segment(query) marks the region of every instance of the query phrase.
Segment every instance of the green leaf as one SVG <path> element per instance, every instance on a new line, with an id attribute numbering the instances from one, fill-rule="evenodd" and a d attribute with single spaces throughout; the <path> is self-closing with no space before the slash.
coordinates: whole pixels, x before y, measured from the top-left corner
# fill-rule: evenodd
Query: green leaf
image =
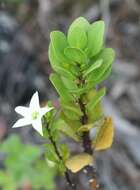
<path id="1" fill-rule="evenodd" d="M 112 70 L 112 65 L 109 67 L 108 67 L 100 78 L 94 82 L 94 84 L 98 84 L 105 80 L 107 78 L 108 78 Z"/>
<path id="2" fill-rule="evenodd" d="M 57 74 L 51 74 L 50 76 L 50 80 L 56 89 L 61 98 L 65 100 L 66 101 L 73 101 L 73 98 L 70 94 L 65 87 L 63 83 Z"/>
<path id="3" fill-rule="evenodd" d="M 84 49 L 86 47 L 87 43 L 87 39 L 86 30 L 85 32 L 83 28 L 79 26 L 80 27 L 74 27 L 70 28 L 69 32 L 68 33 L 68 43 L 69 43 L 71 47 L 79 48 L 80 49 Z"/>
<path id="4" fill-rule="evenodd" d="M 99 53 L 102 48 L 104 40 L 104 22 L 102 21 L 97 21 L 90 25 L 88 32 L 88 40 L 87 49 L 85 51 L 89 57 L 93 57 L 94 56 L 98 53 Z"/>
<path id="5" fill-rule="evenodd" d="M 80 49 L 84 49 L 86 47 L 87 43 L 87 33 L 89 26 L 90 26 L 88 22 L 85 18 L 81 17 L 78 18 L 73 22 L 69 28 L 68 33 L 68 43 L 69 43 L 71 47 L 75 47 Z"/>
<path id="6" fill-rule="evenodd" d="M 66 144 L 62 144 L 60 147 L 61 154 L 63 158 L 64 161 L 68 159 L 70 155 L 69 148 Z"/>
<path id="7" fill-rule="evenodd" d="M 79 141 L 79 139 L 75 132 L 64 120 L 60 119 L 58 120 L 57 121 L 56 126 L 57 124 L 57 129 L 63 133 L 76 141 Z"/>
<path id="8" fill-rule="evenodd" d="M 89 27 L 90 26 L 88 22 L 85 18 L 81 17 L 77 18 L 70 26 L 68 32 L 68 44 L 69 42 L 70 46 L 75 47 L 82 49 L 84 49 L 86 47 L 87 43 L 87 34 L 86 34 Z"/>
<path id="9" fill-rule="evenodd" d="M 64 115 L 64 112 L 61 112 L 61 116 L 60 114 L 62 120 L 64 120 L 69 127 L 74 131 L 77 132 L 78 128 L 82 125 L 81 124 L 80 120 L 72 120 L 72 118 L 69 119 L 69 118 Z"/>
<path id="10" fill-rule="evenodd" d="M 88 21 L 83 17 L 78 17 L 78 18 L 74 20 L 72 24 L 70 26 L 68 32 L 69 33 L 76 27 L 78 27 L 85 31 L 87 31 L 90 25 Z"/>
<path id="11" fill-rule="evenodd" d="M 67 77 L 61 77 L 62 80 L 66 88 L 70 90 L 70 89 L 74 89 L 74 90 L 78 89 L 78 88 L 75 82 L 73 82 L 75 81 L 70 79 Z"/>
<path id="12" fill-rule="evenodd" d="M 100 79 L 109 68 L 110 70 L 110 66 L 111 66 L 114 59 L 115 54 L 113 49 L 109 48 L 104 48 L 106 49 L 103 49 L 99 55 L 98 55 L 96 59 L 99 60 L 97 59 L 102 59 L 103 61 L 102 65 L 98 68 L 95 70 L 94 70 L 88 75 L 87 80 L 89 82 L 93 82 L 93 84 L 97 83 L 95 82 L 99 80 L 100 82 Z"/>
<path id="13" fill-rule="evenodd" d="M 87 111 L 89 118 L 89 122 L 92 123 L 90 122 L 95 122 L 100 119 L 104 116 L 103 108 L 102 107 L 101 102 L 99 103 L 95 106 L 93 110 L 87 110 Z"/>
<path id="14" fill-rule="evenodd" d="M 73 112 L 67 109 L 63 108 L 62 107 L 62 112 L 63 110 L 64 114 L 68 119 L 73 120 L 79 120 L 80 118 L 78 114 L 76 114 Z"/>
<path id="15" fill-rule="evenodd" d="M 87 62 L 87 58 L 85 53 L 81 50 L 76 48 L 68 47 L 66 49 L 65 47 L 64 53 L 68 59 L 72 61 L 76 64 L 77 63 L 82 64 L 82 63 L 86 64 Z"/>
<path id="16" fill-rule="evenodd" d="M 52 45 L 50 42 L 48 54 L 49 54 L 49 59 L 52 67 L 58 74 L 62 74 L 62 70 L 64 71 L 63 74 L 63 76 L 65 71 L 66 71 L 68 76 L 71 77 L 72 77 L 77 74 L 77 69 L 74 64 L 73 66 L 72 63 L 70 65 L 69 61 L 65 62 L 62 62 L 64 61 L 58 59 L 55 53 L 53 47 L 52 49 Z M 60 68 L 61 66 L 61 70 Z"/>
<path id="17" fill-rule="evenodd" d="M 77 105 L 75 105 L 72 103 L 68 103 L 66 104 L 65 102 L 61 101 L 61 105 L 64 110 L 68 110 L 70 112 L 70 116 L 71 118 L 71 114 L 72 112 L 75 116 L 75 114 L 79 116 L 82 116 L 82 113 L 80 109 Z"/>
<path id="18" fill-rule="evenodd" d="M 90 100 L 86 107 L 88 110 L 93 110 L 96 105 L 100 102 L 102 98 L 105 94 L 105 88 L 104 88 L 100 89 L 100 90 L 96 92 L 95 96 L 93 97 L 91 101 Z"/>
<path id="19" fill-rule="evenodd" d="M 48 160 L 55 162 L 55 163 L 59 161 L 59 159 L 57 155 L 56 154 L 56 153 L 52 144 L 47 144 L 45 145 L 46 151 L 46 156 Z"/>
<path id="20" fill-rule="evenodd" d="M 69 91 L 77 96 L 77 97 L 81 95 L 82 94 L 83 94 L 88 90 L 84 87 L 81 87 L 77 89 L 70 89 Z"/>
<path id="21" fill-rule="evenodd" d="M 64 175 L 66 170 L 66 168 L 62 160 L 60 160 L 57 165 L 57 168 L 59 172 L 59 174 Z"/>
<path id="22" fill-rule="evenodd" d="M 50 42 L 48 53 L 49 59 L 52 67 L 55 71 L 55 66 L 59 66 L 60 65 L 59 60 L 56 56 L 56 55 L 51 43 Z"/>
<path id="23" fill-rule="evenodd" d="M 50 35 L 52 47 L 55 54 L 55 55 L 60 62 L 68 62 L 68 61 L 65 56 L 64 53 L 64 49 L 68 46 L 66 37 L 65 36 L 62 32 L 58 31 L 53 31 L 53 33 L 52 31 Z"/>
<path id="24" fill-rule="evenodd" d="M 83 77 L 85 77 L 93 71 L 101 66 L 103 62 L 102 58 L 101 60 L 98 60 L 94 63 L 84 72 Z"/>
<path id="25" fill-rule="evenodd" d="M 54 70 L 59 74 L 65 77 L 67 77 L 72 80 L 74 80 L 76 78 L 69 70 L 64 68 L 61 66 L 54 66 Z"/>

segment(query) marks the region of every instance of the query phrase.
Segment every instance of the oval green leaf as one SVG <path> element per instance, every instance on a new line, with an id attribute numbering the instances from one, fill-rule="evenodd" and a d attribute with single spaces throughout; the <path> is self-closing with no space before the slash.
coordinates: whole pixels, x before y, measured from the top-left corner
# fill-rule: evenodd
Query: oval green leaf
<path id="1" fill-rule="evenodd" d="M 64 54 L 64 50 L 68 45 L 67 40 L 65 36 L 62 32 L 58 31 L 53 31 L 53 33 L 52 31 L 50 35 L 51 41 L 51 42 L 53 50 L 54 51 L 57 58 L 60 62 L 68 62 L 68 61 Z"/>
<path id="2" fill-rule="evenodd" d="M 101 60 L 98 60 L 94 63 L 84 72 L 83 77 L 85 77 L 93 71 L 101 66 L 103 62 L 102 58 Z"/>
<path id="3" fill-rule="evenodd" d="M 85 31 L 80 27 L 75 27 L 69 31 L 68 34 L 68 42 L 71 47 L 79 48 L 80 49 L 84 49 L 86 47 L 87 43 L 87 36 Z"/>
<path id="4" fill-rule="evenodd" d="M 98 21 L 96 22 L 95 22 L 92 24 L 91 25 L 89 28 L 88 33 L 88 39 L 86 52 L 89 57 L 92 57 L 96 55 L 102 48 L 104 40 L 104 22 L 102 21 Z"/>
<path id="5" fill-rule="evenodd" d="M 80 64 L 84 63 L 85 65 L 87 62 L 87 58 L 85 54 L 82 50 L 75 48 L 67 47 L 64 51 L 64 53 L 68 59 L 72 61 L 76 64 L 76 63 Z"/>
<path id="6" fill-rule="evenodd" d="M 106 91 L 105 88 L 104 88 L 100 89 L 100 90 L 96 92 L 95 96 L 91 99 L 91 102 L 90 100 L 86 107 L 88 110 L 93 110 L 97 104 L 101 101 L 102 97 L 104 96 Z"/>
<path id="7" fill-rule="evenodd" d="M 65 100 L 66 102 L 69 101 L 73 101 L 73 97 L 68 91 L 65 87 L 62 81 L 59 77 L 58 75 L 53 73 L 53 74 L 50 75 L 50 80 L 54 86 L 61 98 Z"/>

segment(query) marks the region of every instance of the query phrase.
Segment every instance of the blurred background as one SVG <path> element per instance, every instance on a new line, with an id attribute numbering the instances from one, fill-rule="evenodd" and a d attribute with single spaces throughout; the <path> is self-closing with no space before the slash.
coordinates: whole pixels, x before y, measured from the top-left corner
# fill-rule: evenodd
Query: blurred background
<path id="1" fill-rule="evenodd" d="M 0 186 L 2 190 L 12 190 L 21 189 L 25 190 L 36 189 L 45 189 L 49 190 L 60 189 L 66 189 L 64 179 L 58 180 L 57 171 L 42 169 L 45 167 L 42 159 L 42 150 L 40 147 L 42 141 L 39 136 L 31 128 L 11 129 L 11 127 L 17 118 L 14 108 L 18 105 L 26 105 L 35 91 L 39 91 L 41 102 L 44 102 L 49 99 L 56 100 L 57 96 L 54 89 L 49 81 L 48 77 L 51 71 L 48 59 L 48 48 L 50 31 L 59 29 L 65 32 L 72 21 L 79 16 L 83 16 L 91 22 L 100 19 L 104 19 L 106 26 L 106 43 L 108 47 L 113 47 L 116 52 L 116 59 L 114 65 L 112 74 L 109 79 L 105 81 L 108 91 L 103 103 L 106 114 L 113 116 L 115 127 L 115 140 L 111 149 L 97 154 L 97 167 L 99 180 L 103 190 L 140 190 L 140 0 L 49 0 L 0 0 Z M 75 179 L 79 185 L 79 189 L 88 189 L 86 179 L 79 173 L 79 178 Z M 54 176 L 59 187 L 56 188 L 53 179 Z M 71 144 L 72 150 L 75 151 L 77 147 Z M 36 173 L 43 174 L 40 178 Z M 21 149 L 24 152 L 21 157 Z M 8 160 L 6 156 L 10 155 Z M 31 165 L 35 162 L 35 166 Z"/>

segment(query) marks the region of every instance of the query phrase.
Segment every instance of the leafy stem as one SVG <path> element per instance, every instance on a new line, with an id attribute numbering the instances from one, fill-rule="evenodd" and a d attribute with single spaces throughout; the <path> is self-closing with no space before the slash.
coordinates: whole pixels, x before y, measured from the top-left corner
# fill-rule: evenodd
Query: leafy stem
<path id="1" fill-rule="evenodd" d="M 67 182 L 67 183 L 71 190 L 76 190 L 76 184 L 73 183 L 71 179 L 68 171 L 66 167 L 65 166 L 65 165 L 62 155 L 61 157 L 61 153 L 60 153 L 56 143 L 54 139 L 53 138 L 52 133 L 51 135 L 51 131 L 49 127 L 49 125 L 47 122 L 46 127 L 48 133 L 48 137 L 50 141 L 54 148 L 54 150 L 59 159 L 63 164 L 65 168 L 65 170 L 66 168 L 64 175 L 65 173 L 65 178 Z"/>
<path id="2" fill-rule="evenodd" d="M 100 187 L 97 181 L 96 172 L 96 170 L 92 164 L 90 165 L 89 165 L 84 168 L 84 172 L 86 173 L 89 180 L 90 185 L 91 189 L 96 190 L 100 190 Z M 85 132 L 84 132 L 82 137 L 83 141 L 83 145 L 82 143 L 84 150 L 84 152 L 89 154 L 92 155 L 93 155 L 92 143 L 90 137 L 89 131 Z M 88 115 L 86 114 L 86 110 L 85 103 L 83 101 L 82 95 L 78 100 L 79 106 L 81 110 L 81 111 L 83 114 L 80 119 L 81 124 L 83 125 L 88 124 Z M 82 85 L 83 84 L 83 80 L 82 80 L 81 81 Z M 81 80 L 82 78 L 81 76 Z"/>
<path id="3" fill-rule="evenodd" d="M 84 152 L 88 153 L 92 155 L 93 151 L 91 145 L 91 141 L 89 136 L 89 132 L 84 132 L 83 135 L 83 142 Z M 86 113 L 85 105 L 82 100 L 82 98 L 79 98 L 79 102 L 78 100 L 80 108 L 83 114 L 84 115 L 82 115 L 80 120 L 82 125 L 84 125 L 88 123 L 88 117 Z"/>
<path id="4" fill-rule="evenodd" d="M 60 108 L 62 108 L 62 114 L 60 114 L 60 119 L 64 120 L 64 121 L 68 126 L 66 130 L 67 134 L 72 131 L 71 137 L 75 139 L 74 135 L 77 134 L 77 137 L 80 138 L 80 133 L 76 133 L 79 128 L 77 127 L 84 127 L 86 131 L 82 133 L 82 143 L 84 150 L 84 154 L 88 155 L 92 159 L 94 151 L 106 149 L 112 145 L 113 133 L 112 120 L 109 118 L 102 124 L 99 123 L 99 130 L 96 131 L 96 136 L 93 142 L 90 138 L 90 132 L 87 130 L 90 130 L 86 125 L 92 127 L 94 122 L 103 114 L 100 108 L 100 103 L 102 98 L 105 94 L 105 89 L 97 90 L 91 88 L 95 87 L 94 88 L 108 77 L 110 73 L 112 68 L 112 64 L 115 56 L 113 49 L 104 47 L 104 21 L 97 21 L 91 24 L 83 17 L 79 17 L 73 22 L 69 28 L 67 35 L 59 31 L 55 31 L 51 32 L 50 37 L 51 40 L 49 48 L 49 59 L 52 67 L 55 71 L 50 76 L 51 81 L 58 93 L 60 97 Z M 71 171 L 77 172 L 81 169 L 80 165 L 80 157 L 83 162 L 83 167 L 86 166 L 83 171 L 87 174 L 91 188 L 94 190 L 98 190 L 100 189 L 96 176 L 96 171 L 92 164 L 88 165 L 91 161 L 89 161 L 86 165 L 80 156 L 76 161 L 73 157 L 67 161 L 71 161 L 69 167 Z M 87 106 L 85 103 L 85 97 L 87 100 Z M 109 136 L 108 142 L 106 137 Z M 89 125 L 89 117 L 91 122 Z M 92 146 L 92 145 L 94 145 L 94 150 Z M 91 113 L 94 112 L 94 115 Z"/>

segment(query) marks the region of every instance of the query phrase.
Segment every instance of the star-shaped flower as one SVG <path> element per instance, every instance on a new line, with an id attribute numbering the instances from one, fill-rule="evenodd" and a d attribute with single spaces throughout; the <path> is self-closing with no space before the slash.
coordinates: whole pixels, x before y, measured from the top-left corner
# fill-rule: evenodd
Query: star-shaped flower
<path id="1" fill-rule="evenodd" d="M 37 92 L 35 93 L 34 93 L 32 97 L 30 102 L 29 107 L 17 106 L 15 109 L 15 111 L 24 117 L 24 118 L 19 119 L 12 127 L 15 128 L 24 126 L 29 125 L 31 124 L 36 131 L 38 131 L 43 137 L 43 132 L 41 119 L 43 115 L 44 115 L 48 112 L 54 108 L 52 107 L 47 107 L 41 108 L 39 104 L 39 99 L 38 92 Z"/>

